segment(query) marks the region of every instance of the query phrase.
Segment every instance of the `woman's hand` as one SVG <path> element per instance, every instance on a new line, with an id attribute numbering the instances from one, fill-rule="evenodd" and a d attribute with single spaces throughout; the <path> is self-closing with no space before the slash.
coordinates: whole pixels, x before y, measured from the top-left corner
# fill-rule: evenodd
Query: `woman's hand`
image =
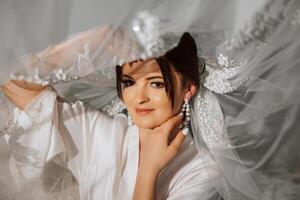
<path id="1" fill-rule="evenodd" d="M 134 199 L 141 199 L 145 200 L 150 199 L 154 199 L 155 194 L 155 190 L 156 180 L 160 172 L 176 155 L 184 141 L 185 136 L 187 132 L 187 129 L 182 130 L 178 129 L 182 121 L 183 115 L 178 115 L 170 119 L 160 126 L 152 130 L 148 129 L 144 129 L 140 130 L 140 159 L 138 173 L 135 188 L 134 195 Z"/>
<path id="2" fill-rule="evenodd" d="M 178 129 L 181 124 L 183 116 L 182 115 L 178 115 L 171 118 L 164 123 L 160 126 L 154 129 L 144 129 L 140 130 L 141 141 L 140 142 L 140 157 L 139 168 L 144 169 L 152 173 L 158 173 L 174 158 L 183 142 L 185 137 L 182 130 Z"/>
<path id="3" fill-rule="evenodd" d="M 5 94 L 18 108 L 22 110 L 31 102 L 33 98 L 39 94 L 42 91 L 48 87 L 44 86 L 19 80 L 12 80 L 1 86 L 0 86 Z"/>

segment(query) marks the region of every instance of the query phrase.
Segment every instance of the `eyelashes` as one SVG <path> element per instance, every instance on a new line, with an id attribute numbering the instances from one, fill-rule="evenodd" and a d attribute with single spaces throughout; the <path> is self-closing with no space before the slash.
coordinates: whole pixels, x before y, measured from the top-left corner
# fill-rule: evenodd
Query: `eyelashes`
<path id="1" fill-rule="evenodd" d="M 129 87 L 135 84 L 135 82 L 134 81 L 129 79 L 124 79 L 126 80 L 121 80 L 122 85 L 124 88 Z"/>
<path id="2" fill-rule="evenodd" d="M 165 86 L 163 82 L 155 81 L 153 82 L 151 82 L 150 85 L 155 88 L 159 88 L 157 89 L 161 88 L 165 88 L 163 87 Z"/>
<path id="3" fill-rule="evenodd" d="M 157 89 L 164 88 L 165 86 L 164 82 L 160 81 L 152 81 L 148 84 L 150 84 L 150 86 Z M 133 86 L 135 83 L 135 81 L 128 79 L 125 79 L 121 80 L 121 81 L 123 88 L 127 88 Z"/>

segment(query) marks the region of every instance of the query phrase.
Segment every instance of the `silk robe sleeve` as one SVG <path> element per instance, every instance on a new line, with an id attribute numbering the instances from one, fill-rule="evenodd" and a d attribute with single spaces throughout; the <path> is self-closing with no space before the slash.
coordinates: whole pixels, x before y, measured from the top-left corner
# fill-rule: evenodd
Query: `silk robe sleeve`
<path id="1" fill-rule="evenodd" d="M 61 113 L 63 123 L 63 127 L 60 127 L 62 134 L 70 135 L 76 147 L 77 152 L 74 158 L 69 161 L 69 167 L 79 183 L 81 199 L 87 200 L 92 199 L 114 199 L 118 189 L 118 186 L 124 159 L 123 150 L 126 146 L 127 140 L 126 134 L 127 126 L 127 122 L 125 117 L 121 115 L 111 118 L 98 111 L 93 111 L 85 108 L 82 103 L 79 102 L 72 105 L 63 103 L 58 106 Z"/>

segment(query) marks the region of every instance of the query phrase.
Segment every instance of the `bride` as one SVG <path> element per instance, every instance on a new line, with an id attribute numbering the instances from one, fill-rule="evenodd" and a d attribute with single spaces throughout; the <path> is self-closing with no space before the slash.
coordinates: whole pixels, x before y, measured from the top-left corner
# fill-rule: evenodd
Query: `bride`
<path id="1" fill-rule="evenodd" d="M 69 168 L 79 184 L 81 199 L 96 199 L 100 197 L 106 199 L 196 199 L 200 197 L 204 199 L 219 199 L 219 195 L 210 183 L 211 180 L 217 179 L 219 175 L 213 160 L 205 148 L 196 149 L 192 133 L 188 134 L 188 122 L 190 118 L 190 112 L 189 102 L 199 87 L 200 77 L 196 45 L 191 35 L 186 32 L 182 37 L 177 47 L 158 58 L 144 61 L 140 60 L 116 67 L 118 92 L 128 111 L 128 115 L 132 117 L 132 125 L 128 125 L 126 118 L 122 115 L 111 118 L 100 112 L 86 109 L 81 103 L 70 104 L 57 101 L 57 111 L 60 115 L 61 120 L 59 126 L 64 126 L 63 133 L 54 133 L 58 139 L 58 145 L 52 146 L 52 140 L 49 148 L 59 153 L 66 143 L 74 142 L 78 153 L 67 163 Z M 46 88 L 18 81 L 10 81 L 1 88 L 6 96 L 26 115 L 37 102 L 42 100 L 45 107 L 51 105 L 55 99 L 51 97 L 56 93 Z M 200 73 L 204 70 L 205 64 L 201 60 Z M 64 135 L 70 133 L 70 138 Z M 180 126 L 185 123 L 184 129 Z M 39 114 L 43 116 L 43 111 Z"/>

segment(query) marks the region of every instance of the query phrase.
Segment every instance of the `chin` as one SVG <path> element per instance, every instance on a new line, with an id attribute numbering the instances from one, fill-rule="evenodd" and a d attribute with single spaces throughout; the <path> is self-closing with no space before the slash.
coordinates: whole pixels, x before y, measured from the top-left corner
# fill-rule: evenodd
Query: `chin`
<path id="1" fill-rule="evenodd" d="M 152 129 L 157 127 L 161 125 L 163 122 L 151 120 L 137 120 L 136 119 L 135 124 L 138 128 L 147 129 Z"/>
<path id="2" fill-rule="evenodd" d="M 135 125 L 139 128 L 146 129 L 153 129 L 163 124 L 171 115 L 164 113 L 160 112 L 158 113 L 154 113 L 150 115 L 142 116 L 137 115 L 133 115 L 133 121 Z"/>

